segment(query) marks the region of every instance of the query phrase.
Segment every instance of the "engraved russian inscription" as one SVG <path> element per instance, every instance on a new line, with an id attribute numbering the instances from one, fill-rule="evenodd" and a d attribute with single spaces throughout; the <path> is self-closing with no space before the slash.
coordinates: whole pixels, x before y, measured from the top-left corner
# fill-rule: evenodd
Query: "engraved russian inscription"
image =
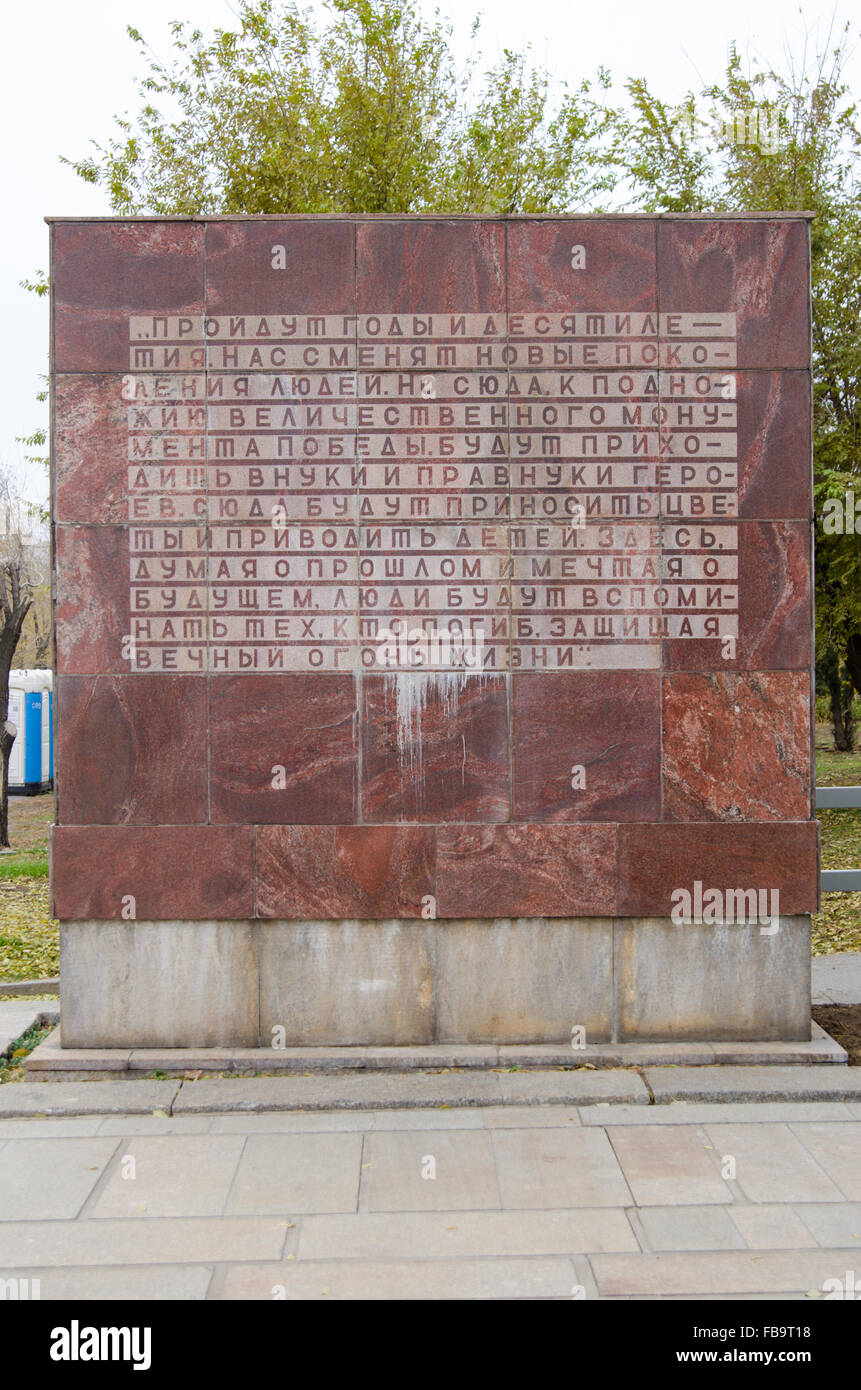
<path id="1" fill-rule="evenodd" d="M 137 670 L 250 672 L 367 670 L 377 667 L 480 670 L 657 669 L 663 639 L 709 639 L 731 656 L 738 633 L 738 483 L 734 313 L 574 313 L 297 315 L 135 316 L 130 320 L 130 361 L 121 389 L 127 412 L 130 543 L 130 667 Z"/>

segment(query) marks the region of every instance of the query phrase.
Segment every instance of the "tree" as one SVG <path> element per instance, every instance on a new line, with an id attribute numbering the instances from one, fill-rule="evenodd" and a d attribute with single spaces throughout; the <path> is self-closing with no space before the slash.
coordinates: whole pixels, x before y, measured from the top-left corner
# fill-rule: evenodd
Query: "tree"
<path id="1" fill-rule="evenodd" d="M 0 847 L 9 848 L 8 821 L 8 779 L 10 754 L 17 732 L 8 719 L 10 670 L 24 622 L 31 607 L 35 588 L 43 580 L 34 551 L 32 529 L 32 508 L 16 497 L 8 474 L 0 473 Z"/>
<path id="2" fill-rule="evenodd" d="M 329 21 L 319 30 L 292 0 L 240 0 L 237 29 L 217 30 L 212 38 L 178 21 L 171 26 L 173 53 L 167 62 L 154 55 L 137 29 L 128 28 L 146 66 L 137 116 L 117 118 L 118 134 L 86 158 L 69 162 L 84 179 L 103 186 L 116 213 L 174 214 L 502 212 L 594 209 L 595 199 L 614 182 L 601 150 L 611 117 L 587 83 L 563 94 L 551 110 L 549 75 L 530 66 L 526 56 L 508 51 L 475 88 L 477 58 L 459 74 L 450 46 L 451 26 L 423 19 L 416 0 L 328 0 Z M 600 94 L 610 81 L 602 70 L 595 85 Z"/>
<path id="3" fill-rule="evenodd" d="M 813 369 L 816 548 L 818 674 L 829 695 L 836 747 L 853 748 L 852 692 L 861 693 L 861 505 L 856 525 L 845 526 L 847 496 L 861 498 L 861 182 L 858 175 L 861 132 L 844 77 L 850 35 L 848 25 L 833 48 L 785 73 L 771 70 L 745 74 L 737 53 L 731 52 L 723 85 L 712 85 L 674 109 L 652 95 L 642 78 L 627 83 L 631 106 L 615 118 L 613 156 L 624 171 L 632 201 L 653 211 L 811 211 L 816 214 L 811 229 L 813 334 Z M 845 523 L 831 530 L 822 514 L 828 498 L 837 503 Z"/>
<path id="4" fill-rule="evenodd" d="M 477 57 L 459 73 L 445 22 L 423 19 L 416 0 L 328 0 L 329 20 L 318 29 L 293 0 L 240 0 L 238 24 L 209 38 L 181 23 L 173 24 L 170 60 L 156 58 L 137 29 L 128 30 L 146 64 L 137 114 L 118 118 L 116 134 L 87 158 L 70 162 L 82 177 L 105 188 L 114 212 L 155 214 L 369 212 L 596 212 L 605 204 L 655 212 L 812 211 L 815 507 L 861 492 L 861 209 L 858 168 L 861 133 L 845 80 L 849 27 L 813 59 L 805 49 L 797 66 L 747 71 L 733 48 L 723 80 L 673 106 L 654 94 L 643 77 L 627 80 L 628 104 L 616 110 L 608 102 L 609 75 L 604 70 L 551 103 L 549 75 L 510 50 L 480 78 Z M 847 683 L 861 695 L 861 505 L 857 528 L 832 532 L 819 525 L 816 538 L 819 668 L 834 710 L 845 710 Z M 835 738 L 852 738 L 852 721 L 835 714 Z"/>

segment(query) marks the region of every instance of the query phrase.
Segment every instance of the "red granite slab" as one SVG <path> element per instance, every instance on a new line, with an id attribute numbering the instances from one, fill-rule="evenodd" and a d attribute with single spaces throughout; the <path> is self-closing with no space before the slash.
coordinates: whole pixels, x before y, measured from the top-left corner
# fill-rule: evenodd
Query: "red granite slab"
<path id="1" fill-rule="evenodd" d="M 362 683 L 362 752 L 361 797 L 362 819 L 369 822 L 418 821 L 503 821 L 509 817 L 509 765 L 507 700 L 505 678 L 494 676 L 467 676 L 446 672 L 363 676 Z"/>
<path id="2" fill-rule="evenodd" d="M 211 815 L 212 821 L 245 824 L 344 824 L 355 820 L 357 775 L 355 682 L 350 674 L 211 675 L 210 679 Z"/>
<path id="3" fill-rule="evenodd" d="M 776 218 L 748 220 L 704 220 L 662 219 L 658 224 L 658 270 L 661 312 L 734 312 L 737 316 L 738 367 L 807 368 L 810 354 L 810 328 L 808 316 L 808 230 L 806 222 Z"/>
<path id="4" fill-rule="evenodd" d="M 437 833 L 438 916 L 448 918 L 561 917 L 582 915 L 613 916 L 616 910 L 616 826 L 605 825 L 552 826 L 548 825 L 464 826 L 440 827 Z"/>
<path id="5" fill-rule="evenodd" d="M 59 676 L 57 696 L 58 820 L 62 824 L 196 824 L 208 820 L 207 769 L 207 700 L 205 676 L 138 673 L 122 676 Z"/>
<path id="6" fill-rule="evenodd" d="M 127 528 L 116 526 L 62 526 L 55 529 L 55 611 L 57 672 L 74 674 L 128 673 L 131 663 L 123 653 L 123 643 L 130 630 L 129 538 Z"/>
<path id="7" fill-rule="evenodd" d="M 261 222 L 246 220 L 212 222 L 206 226 L 206 307 L 208 314 L 343 314 L 355 315 L 355 224 L 348 221 L 303 219 Z M 297 336 L 303 336 L 301 323 Z"/>
<path id="8" fill-rule="evenodd" d="M 677 821 L 748 821 L 801 820 L 810 814 L 810 682 L 807 672 L 778 671 L 751 673 L 677 673 L 663 679 L 663 774 L 664 818 Z"/>
<path id="9" fill-rule="evenodd" d="M 498 221 L 389 220 L 360 223 L 357 230 L 357 289 L 359 314 L 373 314 L 385 312 L 442 313 L 503 312 L 506 306 L 505 277 L 505 229 Z"/>
<path id="10" fill-rule="evenodd" d="M 204 226 L 194 222 L 130 222 L 58 223 L 53 228 L 54 371 L 61 372 L 126 372 L 129 368 L 131 315 L 193 315 L 202 313 L 204 305 Z"/>
<path id="11" fill-rule="evenodd" d="M 809 669 L 811 656 L 811 545 L 809 524 L 801 521 L 743 521 L 738 522 L 738 639 L 733 657 L 723 657 L 720 639 L 668 639 L 663 642 L 663 666 L 670 670 L 726 670 Z"/>
<path id="12" fill-rule="evenodd" d="M 262 918 L 345 919 L 421 918 L 423 905 L 434 894 L 435 834 L 431 828 L 392 826 L 260 826 L 257 831 L 257 913 Z"/>
<path id="13" fill-rule="evenodd" d="M 52 886 L 54 915 L 63 920 L 214 920 L 245 919 L 253 916 L 253 831 L 250 827 L 178 826 L 133 827 L 129 826 L 92 827 L 56 826 L 52 837 Z"/>
<path id="14" fill-rule="evenodd" d="M 513 673 L 512 735 L 514 780 L 514 817 L 517 821 L 546 822 L 655 820 L 660 817 L 661 798 L 660 777 L 660 676 L 655 672 L 581 672 Z"/>
<path id="15" fill-rule="evenodd" d="M 815 912 L 818 907 L 819 883 L 817 822 L 784 822 L 780 824 L 700 823 L 649 825 L 624 825 L 619 827 L 618 908 L 619 916 L 669 916 L 674 908 L 673 892 L 680 887 L 692 891 L 697 880 L 707 889 L 758 889 L 779 891 L 779 910 L 782 915 Z"/>
<path id="16" fill-rule="evenodd" d="M 736 395 L 738 410 L 739 516 L 748 518 L 807 519 L 811 516 L 811 394 L 809 372 L 765 372 L 736 373 Z"/>
<path id="17" fill-rule="evenodd" d="M 562 313 L 579 310 L 610 311 L 657 310 L 656 223 L 646 217 L 642 221 L 550 220 L 511 221 L 508 225 L 508 275 L 510 312 L 544 310 Z M 574 247 L 583 247 L 585 266 L 579 270 L 572 266 Z"/>
<path id="18" fill-rule="evenodd" d="M 54 505 L 56 522 L 99 523 L 124 523 L 128 519 L 127 480 L 128 425 L 121 380 L 114 374 L 96 375 L 64 375 L 56 377 L 54 453 Z"/>

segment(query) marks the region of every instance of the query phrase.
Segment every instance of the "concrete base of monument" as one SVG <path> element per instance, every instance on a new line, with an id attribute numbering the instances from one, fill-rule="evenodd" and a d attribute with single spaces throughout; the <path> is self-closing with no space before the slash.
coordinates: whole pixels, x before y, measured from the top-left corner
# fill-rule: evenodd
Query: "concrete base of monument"
<path id="1" fill-rule="evenodd" d="M 847 1052 L 813 1021 L 808 1042 L 641 1043 L 596 1044 L 579 1049 L 551 1044 L 519 1045 L 429 1045 L 409 1047 L 211 1048 L 70 1048 L 61 1046 L 59 1028 L 46 1038 L 27 1058 L 24 1069 L 32 1080 L 136 1079 L 158 1075 L 181 1078 L 190 1073 L 210 1075 L 327 1075 L 362 1072 L 394 1074 L 493 1071 L 531 1072 L 678 1067 L 781 1067 L 847 1063 Z"/>
<path id="2" fill-rule="evenodd" d="M 668 1044 L 686 1056 L 687 1044 L 811 1044 L 810 918 L 792 916 L 773 924 L 677 924 L 665 918 L 390 921 L 70 922 L 61 928 L 61 1028 L 63 1049 L 263 1049 L 270 1059 L 284 1049 L 555 1045 L 570 1062 L 572 1052 L 633 1044 Z"/>

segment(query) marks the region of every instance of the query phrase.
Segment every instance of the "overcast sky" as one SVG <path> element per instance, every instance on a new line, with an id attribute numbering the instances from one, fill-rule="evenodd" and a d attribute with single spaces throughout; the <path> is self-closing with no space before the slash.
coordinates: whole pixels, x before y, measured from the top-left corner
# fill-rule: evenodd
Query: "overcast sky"
<path id="1" fill-rule="evenodd" d="M 136 48 L 125 34 L 126 23 L 136 25 L 159 55 L 169 52 L 168 22 L 183 18 L 205 29 L 230 26 L 234 17 L 227 0 L 37 0 L 5 6 L 0 57 L 0 90 L 6 211 L 0 243 L 0 300 L 4 323 L 0 380 L 0 464 L 18 469 L 22 490 L 33 499 L 43 499 L 48 490 L 39 470 L 26 469 L 16 436 L 30 434 L 47 416 L 34 398 L 47 363 L 47 304 L 19 288 L 19 280 L 47 267 L 47 216 L 110 214 L 105 193 L 82 182 L 58 158 L 86 155 L 90 138 L 107 139 L 114 114 L 135 108 L 135 80 L 140 74 Z M 644 75 L 661 95 L 672 101 L 721 77 L 730 42 L 735 40 L 744 55 L 775 66 L 800 57 L 806 35 L 813 50 L 850 17 L 856 32 L 849 76 L 853 91 L 861 96 L 861 51 L 857 3 L 852 0 L 805 0 L 800 7 L 785 0 L 617 0 L 487 0 L 483 7 L 464 0 L 444 0 L 438 8 L 454 21 L 457 50 L 467 57 L 471 17 L 479 8 L 484 13 L 480 51 L 491 61 L 505 48 L 531 44 L 535 58 L 571 84 L 595 73 L 602 64 L 617 77 Z"/>

